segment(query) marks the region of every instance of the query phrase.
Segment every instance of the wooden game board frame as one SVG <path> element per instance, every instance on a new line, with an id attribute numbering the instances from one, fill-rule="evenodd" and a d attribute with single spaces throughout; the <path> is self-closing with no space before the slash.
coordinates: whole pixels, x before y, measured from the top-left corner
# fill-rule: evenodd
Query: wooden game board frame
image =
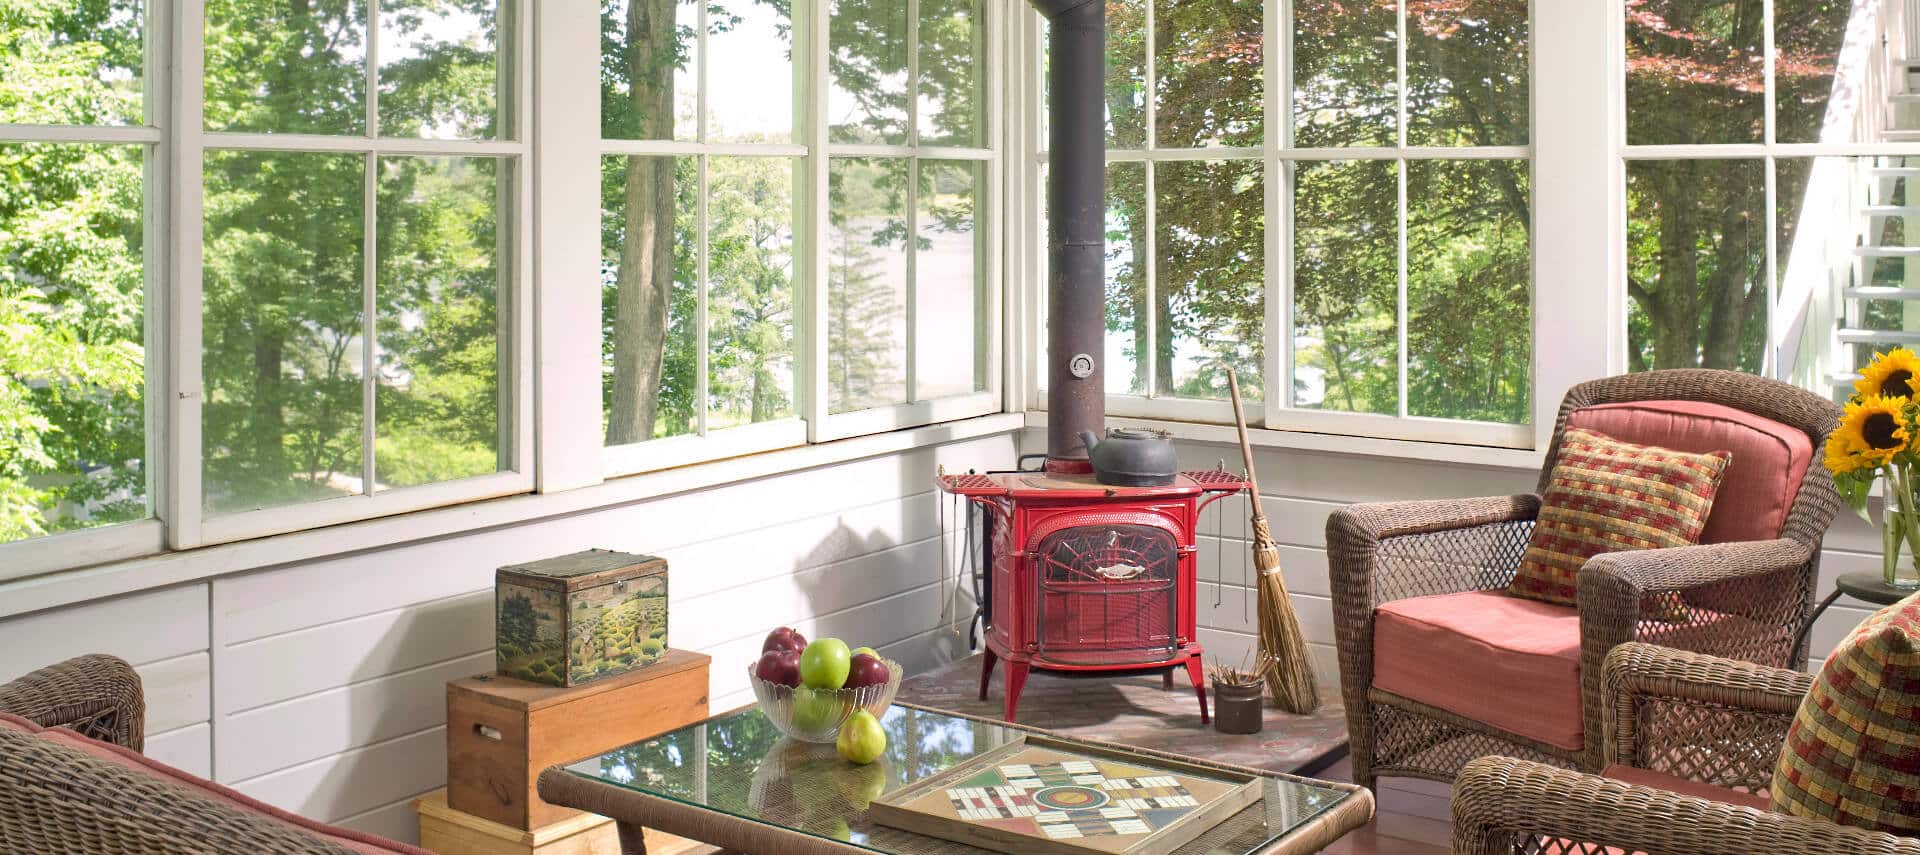
<path id="1" fill-rule="evenodd" d="M 1146 757 L 1078 742 L 1028 734 L 938 774 L 882 795 L 870 804 L 867 818 L 876 823 L 932 837 L 1017 855 L 1170 855 L 1208 830 L 1262 799 L 1263 777 L 1154 757 Z M 1032 747 L 1090 759 L 1100 759 L 1148 770 L 1204 779 L 1233 785 L 1227 792 L 1123 850 L 1096 849 L 1072 840 L 1056 840 L 914 811 L 905 807 L 930 793 L 966 779 Z"/>

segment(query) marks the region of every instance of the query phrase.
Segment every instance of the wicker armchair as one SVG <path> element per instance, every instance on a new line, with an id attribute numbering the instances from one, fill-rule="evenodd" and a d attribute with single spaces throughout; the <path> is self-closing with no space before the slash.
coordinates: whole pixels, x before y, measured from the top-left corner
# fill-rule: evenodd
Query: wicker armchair
<path id="1" fill-rule="evenodd" d="M 351 855 L 351 850 L 267 817 L 188 790 L 169 781 L 17 729 L 0 727 L 0 852 L 124 855 L 211 853 L 293 853 L 297 855 Z M 144 701 L 139 677 L 127 663 L 113 657 L 96 655 L 73 659 L 0 686 L 0 713 L 17 716 L 45 728 L 65 727 L 102 742 L 138 751 L 143 745 Z"/>
<path id="2" fill-rule="evenodd" d="M 1762 852 L 1889 853 L 1920 855 L 1920 840 L 1758 810 L 1506 757 L 1485 757 L 1469 763 L 1458 778 L 1453 797 L 1454 852 L 1470 855 L 1546 852 L 1577 853 L 1619 851 L 1682 855 L 1743 855 Z M 1758 792 L 1770 785 L 1776 757 L 1811 678 L 1806 674 L 1630 642 L 1614 649 L 1605 660 L 1605 752 L 1608 763 L 1652 771 L 1700 784 Z"/>
<path id="3" fill-rule="evenodd" d="M 1376 609 L 1393 601 L 1504 588 L 1512 578 L 1527 544 L 1541 501 L 1537 495 L 1352 505 L 1333 513 L 1327 525 L 1332 594 L 1344 702 L 1349 724 L 1355 781 L 1371 788 L 1380 774 L 1450 781 L 1467 762 L 1486 755 L 1508 755 L 1568 768 L 1598 770 L 1601 758 L 1601 662 L 1616 644 L 1641 640 L 1778 666 L 1804 666 L 1806 651 L 1798 632 L 1810 615 L 1820 543 L 1841 502 L 1817 456 L 1840 411 L 1831 402 L 1788 385 L 1750 375 L 1710 370 L 1672 370 L 1622 376 L 1579 384 L 1566 394 L 1540 477 L 1543 492 L 1570 417 L 1586 408 L 1677 401 L 1724 407 L 1769 420 L 1778 431 L 1804 432 L 1814 455 L 1797 487 L 1782 487 L 1783 522 L 1777 538 L 1605 554 L 1590 559 L 1578 576 L 1578 720 L 1572 728 L 1580 747 L 1550 744 L 1379 689 L 1374 685 Z M 1650 611 L 1660 596 L 1687 605 L 1688 618 L 1662 620 Z M 1730 633 L 1702 617 L 1731 617 L 1765 632 Z M 1537 702 L 1534 697 L 1513 697 L 1514 705 Z"/>

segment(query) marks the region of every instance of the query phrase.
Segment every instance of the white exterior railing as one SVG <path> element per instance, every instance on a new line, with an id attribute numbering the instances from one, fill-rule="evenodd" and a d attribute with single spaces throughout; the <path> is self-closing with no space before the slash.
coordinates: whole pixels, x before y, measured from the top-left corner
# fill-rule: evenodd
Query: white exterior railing
<path id="1" fill-rule="evenodd" d="M 1831 377 L 1842 370 L 1836 360 L 1845 354 L 1836 333 L 1845 310 L 1845 289 L 1852 283 L 1856 259 L 1853 250 L 1865 224 L 1860 209 L 1867 201 L 1869 158 L 1815 157 L 1798 211 L 1798 221 L 1781 280 L 1774 345 L 1780 361 L 1782 379 L 1823 394 L 1831 391 Z M 1903 90 L 1894 75 L 1897 62 L 1920 54 L 1920 14 L 1908 14 L 1907 5 L 1920 0 L 1853 0 L 1843 43 L 1839 52 L 1820 139 L 1822 143 L 1879 142 L 1893 122 L 1891 95 Z"/>

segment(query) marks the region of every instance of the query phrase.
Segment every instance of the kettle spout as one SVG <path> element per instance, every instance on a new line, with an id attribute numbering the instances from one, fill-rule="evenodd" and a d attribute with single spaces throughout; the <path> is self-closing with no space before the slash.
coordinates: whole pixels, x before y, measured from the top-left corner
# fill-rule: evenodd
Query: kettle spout
<path id="1" fill-rule="evenodd" d="M 1081 430 L 1079 435 L 1090 458 L 1099 441 L 1100 441 L 1094 431 L 1090 430 Z"/>

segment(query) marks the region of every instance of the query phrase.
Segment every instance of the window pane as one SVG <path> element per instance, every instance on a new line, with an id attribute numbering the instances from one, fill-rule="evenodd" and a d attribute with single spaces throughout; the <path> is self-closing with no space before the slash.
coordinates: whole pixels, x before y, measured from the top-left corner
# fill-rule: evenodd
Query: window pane
<path id="1" fill-rule="evenodd" d="M 1408 162 L 1408 286 L 1409 340 L 1408 413 L 1417 416 L 1526 424 L 1530 402 L 1531 322 L 1528 163 L 1522 160 L 1479 160 Z"/>
<path id="2" fill-rule="evenodd" d="M 979 0 L 920 0 L 920 46 L 918 94 L 919 140 L 924 145 L 983 146 L 985 97 L 984 86 L 986 54 L 985 14 Z"/>
<path id="3" fill-rule="evenodd" d="M 136 125 L 144 122 L 143 88 L 145 0 L 97 0 L 83 4 L 53 2 L 0 4 L 0 123 L 56 125 Z"/>
<path id="4" fill-rule="evenodd" d="M 1835 80 L 1837 60 L 1846 38 L 1852 4 L 1830 0 L 1775 0 L 1773 8 L 1775 31 L 1776 139 L 1780 142 L 1873 142 L 1883 128 L 1903 126 L 1887 124 L 1885 113 L 1900 109 L 1890 102 L 1866 103 L 1857 97 L 1856 103 L 1832 105 L 1838 109 L 1829 110 L 1829 99 Z M 1893 68 L 1851 71 L 1851 85 L 1857 92 L 1865 83 L 1861 76 L 1889 72 L 1898 78 L 1905 70 Z M 1913 91 L 1901 81 L 1882 84 L 1898 91 Z M 1903 32 L 1893 32 L 1886 35 L 1897 44 L 1907 39 Z"/>
<path id="5" fill-rule="evenodd" d="M 795 412 L 794 263 L 794 161 L 787 158 L 709 157 L 708 198 L 708 300 L 709 430 L 794 416 Z"/>
<path id="6" fill-rule="evenodd" d="M 793 140 L 794 114 L 794 75 L 792 57 L 792 24 L 786 3 L 743 1 L 709 7 L 708 17 L 707 109 L 710 114 L 708 136 L 709 141 L 788 143 Z"/>
<path id="7" fill-rule="evenodd" d="M 1763 268 L 1767 243 L 1763 160 L 1676 160 L 1627 163 L 1629 327 L 1629 361 L 1631 370 L 1698 367 L 1759 371 L 1765 335 L 1766 291 Z"/>
<path id="8" fill-rule="evenodd" d="M 349 154 L 212 151 L 205 157 L 205 196 L 203 344 L 203 450 L 204 506 L 214 514 L 291 504 L 362 492 L 363 452 L 362 314 L 363 302 L 363 157 Z"/>
<path id="9" fill-rule="evenodd" d="M 212 131 L 330 134 L 364 134 L 366 130 L 366 6 L 363 0 L 317 0 L 301 3 L 248 0 L 205 0 L 205 126 Z"/>
<path id="10" fill-rule="evenodd" d="M 0 425 L 0 542 L 147 517 L 143 245 L 142 236 L 143 148 L 137 146 L 0 144 L 8 179 L 0 184 L 0 318 Z"/>
<path id="11" fill-rule="evenodd" d="M 1155 8 L 1157 144 L 1164 147 L 1197 147 L 1215 145 L 1260 147 L 1263 133 L 1262 28 L 1262 4 L 1232 0 L 1159 0 Z"/>
<path id="12" fill-rule="evenodd" d="M 1145 148 L 1146 13 L 1144 0 L 1114 0 L 1107 5 L 1105 97 L 1107 101 L 1106 113 L 1109 147 L 1133 149 Z"/>
<path id="13" fill-rule="evenodd" d="M 669 8 L 665 0 L 602 0 L 602 136 L 607 139 L 692 140 L 697 138 L 699 4 L 690 0 L 680 0 Z"/>
<path id="14" fill-rule="evenodd" d="M 1109 394 L 1146 395 L 1148 383 L 1146 354 L 1150 351 L 1145 297 L 1148 247 L 1144 163 L 1117 162 L 1107 166 L 1106 252 L 1107 328 L 1104 383 Z"/>
<path id="15" fill-rule="evenodd" d="M 905 194 L 909 160 L 837 158 L 830 160 L 828 252 L 828 393 L 830 413 L 846 412 L 906 401 L 905 378 L 907 256 Z"/>
<path id="16" fill-rule="evenodd" d="M 1763 31 L 1762 4 L 1739 0 L 1646 0 L 1626 6 L 1626 108 L 1629 144 L 1749 143 L 1762 141 L 1764 100 L 1762 52 Z"/>
<path id="17" fill-rule="evenodd" d="M 1157 344 L 1155 354 L 1157 395 L 1224 399 L 1229 396 L 1224 369 L 1231 366 L 1240 374 L 1243 394 L 1256 402 L 1264 397 L 1264 166 L 1259 160 L 1165 162 L 1155 167 L 1156 228 L 1155 233 Z"/>
<path id="18" fill-rule="evenodd" d="M 380 135 L 391 137 L 420 137 L 442 139 L 490 139 L 500 135 L 501 71 L 501 25 L 512 18 L 512 4 L 495 0 L 382 0 L 379 11 Z"/>
<path id="19" fill-rule="evenodd" d="M 985 306 L 982 234 L 976 228 L 976 214 L 983 171 L 981 162 L 920 161 L 917 197 L 917 235 L 914 269 L 915 327 L 914 331 L 915 397 L 920 400 L 967 394 L 985 387 L 985 350 L 981 337 Z"/>
<path id="20" fill-rule="evenodd" d="M 1295 0 L 1294 7 L 1294 45 L 1293 140 L 1297 147 L 1386 146 L 1396 143 L 1397 86 L 1396 7 L 1392 2 L 1345 3 L 1340 0 Z"/>
<path id="21" fill-rule="evenodd" d="M 1427 3 L 1409 5 L 1407 25 L 1408 140 L 1410 145 L 1465 146 L 1525 145 L 1529 138 L 1528 0 L 1480 0 L 1471 4 Z"/>
<path id="22" fill-rule="evenodd" d="M 1347 161 L 1296 164 L 1294 175 L 1294 406 L 1305 408 L 1389 414 L 1398 413 L 1398 273 L 1397 180 L 1393 161 Z"/>
<path id="23" fill-rule="evenodd" d="M 830 88 L 828 95 L 829 140 L 836 143 L 872 143 L 903 144 L 907 142 L 908 100 L 908 17 L 910 8 L 908 0 L 834 0 L 829 21 L 829 54 Z"/>
<path id="24" fill-rule="evenodd" d="M 376 373 L 375 490 L 411 486 L 492 473 L 505 468 L 500 343 L 511 338 L 501 312 L 502 272 L 509 269 L 504 213 L 509 174 L 494 158 L 408 157 L 382 159 L 379 185 Z"/>
<path id="25" fill-rule="evenodd" d="M 697 295 L 694 287 L 697 258 L 697 158 L 613 156 L 602 158 L 602 246 L 603 332 L 602 341 L 607 445 L 619 445 L 694 432 L 698 410 Z"/>

